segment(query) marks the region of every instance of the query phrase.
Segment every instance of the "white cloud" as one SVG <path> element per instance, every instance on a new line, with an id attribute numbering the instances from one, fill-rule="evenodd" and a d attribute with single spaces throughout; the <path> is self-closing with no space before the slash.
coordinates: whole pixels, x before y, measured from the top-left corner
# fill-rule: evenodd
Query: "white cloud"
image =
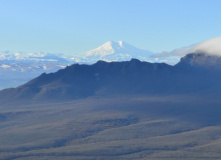
<path id="1" fill-rule="evenodd" d="M 221 56 L 221 37 L 215 37 L 217 38 L 210 39 L 200 43 L 195 46 L 194 45 L 193 51 L 194 53 L 198 53 L 202 52 L 210 55 L 214 55 Z"/>
<path id="2" fill-rule="evenodd" d="M 163 52 L 159 54 L 155 54 L 154 57 L 181 57 L 189 53 L 204 53 L 210 55 L 212 55 L 221 56 L 221 37 L 217 37 L 215 38 L 214 38 L 201 42 L 197 44 L 186 47 L 185 47 L 171 51 L 172 52 Z"/>

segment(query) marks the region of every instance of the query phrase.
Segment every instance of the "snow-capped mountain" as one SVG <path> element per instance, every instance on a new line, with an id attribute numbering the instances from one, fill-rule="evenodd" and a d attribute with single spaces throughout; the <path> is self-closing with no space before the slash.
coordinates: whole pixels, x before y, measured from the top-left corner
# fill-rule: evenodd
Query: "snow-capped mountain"
<path id="1" fill-rule="evenodd" d="M 45 72 L 47 73 L 54 72 L 67 66 L 74 63 L 81 63 L 91 64 L 101 60 L 109 62 L 114 61 L 128 61 L 134 58 L 138 59 L 142 61 L 155 62 L 165 62 L 171 64 L 176 64 L 173 62 L 178 62 L 178 60 L 172 60 L 154 57 L 152 52 L 145 50 L 140 49 L 133 46 L 123 41 L 116 42 L 112 41 L 108 41 L 99 47 L 77 56 L 65 56 L 60 54 L 42 53 L 22 53 L 18 52 L 14 53 L 8 52 L 0 52 L 0 89 L 8 87 L 15 87 L 26 82 L 39 75 Z"/>
<path id="2" fill-rule="evenodd" d="M 108 41 L 99 47 L 89 51 L 77 57 L 73 57 L 73 59 L 79 62 L 84 63 L 94 63 L 99 60 L 108 61 L 106 62 L 115 61 L 125 61 L 135 58 L 139 59 L 143 61 L 152 61 L 154 60 L 150 57 L 153 53 L 149 51 L 145 50 L 139 49 L 123 41 L 116 42 L 112 41 Z"/>

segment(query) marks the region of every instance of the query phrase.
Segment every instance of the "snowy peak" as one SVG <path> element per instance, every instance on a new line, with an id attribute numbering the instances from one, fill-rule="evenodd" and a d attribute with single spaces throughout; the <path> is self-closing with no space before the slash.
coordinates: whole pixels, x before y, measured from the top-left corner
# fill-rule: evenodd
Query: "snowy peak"
<path id="1" fill-rule="evenodd" d="M 128 61 L 132 59 L 133 58 L 138 59 L 142 61 L 164 63 L 172 64 L 172 65 L 176 64 L 179 60 L 179 56 L 178 58 L 171 57 L 173 58 L 156 58 L 153 53 L 147 50 L 140 49 L 124 41 L 119 41 L 117 42 L 113 41 L 109 41 L 94 49 L 82 54 L 77 56 L 71 57 L 71 60 L 78 63 L 83 63 L 90 64 L 95 63 L 100 60 L 109 62 L 116 61 Z"/>
<path id="2" fill-rule="evenodd" d="M 109 55 L 114 53 L 114 51 L 115 51 L 113 46 L 117 45 L 115 43 L 117 42 L 109 41 L 105 43 L 99 47 L 87 52 L 86 51 L 86 56 L 104 56 Z"/>
<path id="3" fill-rule="evenodd" d="M 151 60 L 150 56 L 154 53 L 151 53 L 150 51 L 139 49 L 123 41 L 116 42 L 114 41 L 108 41 L 99 47 L 89 51 L 82 55 L 83 58 L 79 58 L 81 59 L 78 61 L 89 63 L 93 63 L 99 60 L 110 61 L 125 61 L 135 58 L 145 61 L 151 61 Z"/>
<path id="4" fill-rule="evenodd" d="M 86 56 L 104 56 L 108 55 L 113 54 L 116 52 L 119 52 L 119 50 L 123 50 L 122 49 L 127 47 L 124 46 L 130 46 L 128 45 L 124 42 L 122 41 L 117 42 L 111 41 L 109 41 L 105 43 L 99 47 L 90 51 L 86 52 Z"/>
<path id="5" fill-rule="evenodd" d="M 114 41 L 109 41 L 105 43 L 99 47 L 90 51 L 86 52 L 86 56 L 90 56 L 97 55 L 104 56 L 112 54 L 120 53 L 125 54 L 131 52 L 131 53 L 134 52 L 133 54 L 137 54 L 135 53 L 137 52 L 146 52 L 147 55 L 145 56 L 152 54 L 151 52 L 139 49 L 123 41 L 116 42 Z"/>

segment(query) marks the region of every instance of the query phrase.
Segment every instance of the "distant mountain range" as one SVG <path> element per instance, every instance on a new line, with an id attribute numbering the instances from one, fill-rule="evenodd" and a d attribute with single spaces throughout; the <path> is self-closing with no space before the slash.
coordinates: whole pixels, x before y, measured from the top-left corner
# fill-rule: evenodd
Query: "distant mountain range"
<path id="1" fill-rule="evenodd" d="M 81 55 L 75 56 L 65 56 L 60 54 L 42 53 L 16 53 L 4 52 L 0 53 L 0 74 L 2 78 L 0 80 L 0 89 L 11 87 L 15 87 L 24 83 L 45 72 L 48 73 L 54 72 L 65 67 L 74 63 L 87 64 L 91 64 L 101 60 L 109 62 L 116 61 L 127 61 L 133 58 L 138 59 L 142 61 L 155 62 L 165 62 L 175 64 L 177 61 L 177 59 L 166 59 L 161 58 L 161 59 L 152 57 L 153 53 L 145 50 L 139 49 L 125 42 L 121 41 L 117 42 L 109 41 L 97 48 L 87 52 Z"/>
<path id="2" fill-rule="evenodd" d="M 10 87 L 15 87 L 24 83 L 39 75 L 44 72 L 51 73 L 49 72 L 54 72 L 65 67 L 70 64 L 70 62 L 66 57 L 62 57 L 61 55 L 42 53 L 38 53 L 34 54 L 30 53 L 1 53 L 0 56 L 0 76 L 1 74 L 0 83 L 0 89 Z"/>
<path id="3" fill-rule="evenodd" d="M 129 61 L 119 62 L 112 62 L 98 61 L 97 63 L 90 65 L 80 64 L 76 64 L 69 66 L 54 73 L 47 74 L 45 73 L 23 85 L 13 89 L 7 89 L 0 92 L 0 101 L 15 99 L 52 100 L 67 100 L 98 95 L 106 96 L 104 95 L 129 94 L 143 94 L 160 95 L 164 94 L 168 95 L 173 94 L 196 94 L 219 95 L 221 92 L 221 86 L 220 82 L 221 78 L 221 57 L 211 56 L 201 53 L 198 54 L 189 54 L 182 58 L 180 62 L 174 66 L 163 63 L 156 63 L 142 62 L 136 58 Z"/>

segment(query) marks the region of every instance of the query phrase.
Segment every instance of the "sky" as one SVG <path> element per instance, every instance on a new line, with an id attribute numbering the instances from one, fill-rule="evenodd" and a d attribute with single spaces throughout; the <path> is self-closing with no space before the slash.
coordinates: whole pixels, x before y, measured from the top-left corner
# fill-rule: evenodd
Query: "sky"
<path id="1" fill-rule="evenodd" d="M 221 0 L 0 0 L 0 51 L 21 52 L 37 52 L 60 53 L 70 55 L 75 55 L 80 54 L 97 47 L 108 41 L 118 41 L 122 40 L 139 48 L 151 51 L 155 53 L 168 52 L 180 48 L 193 45 L 212 38 L 221 36 Z"/>

